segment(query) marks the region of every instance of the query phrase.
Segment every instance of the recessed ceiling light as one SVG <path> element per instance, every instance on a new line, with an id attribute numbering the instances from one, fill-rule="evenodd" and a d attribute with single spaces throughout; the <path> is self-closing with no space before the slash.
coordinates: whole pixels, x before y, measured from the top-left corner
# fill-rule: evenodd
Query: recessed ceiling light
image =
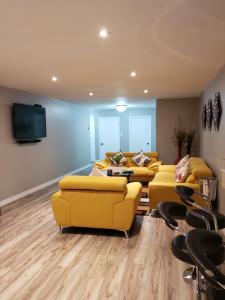
<path id="1" fill-rule="evenodd" d="M 106 29 L 101 29 L 99 32 L 99 36 L 104 39 L 108 37 L 110 34 L 110 32 Z"/>
<path id="2" fill-rule="evenodd" d="M 148 92 L 148 90 L 146 89 L 143 91 L 146 95 Z"/>
<path id="3" fill-rule="evenodd" d="M 51 79 L 54 83 L 55 82 L 59 80 L 58 79 L 56 76 L 52 76 Z"/>
<path id="4" fill-rule="evenodd" d="M 91 93 L 90 91 L 89 96 L 93 96 L 94 95 L 92 91 Z"/>
<path id="5" fill-rule="evenodd" d="M 134 71 L 133 70 L 130 74 L 131 77 L 135 77 L 136 76 L 136 72 Z"/>

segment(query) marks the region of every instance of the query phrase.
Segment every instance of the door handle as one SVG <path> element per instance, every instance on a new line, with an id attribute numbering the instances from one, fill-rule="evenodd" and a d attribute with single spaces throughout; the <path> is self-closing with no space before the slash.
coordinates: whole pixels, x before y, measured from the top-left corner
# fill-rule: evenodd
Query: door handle
<path id="1" fill-rule="evenodd" d="M 149 141 L 148 143 L 147 141 L 147 145 L 150 145 Z"/>
<path id="2" fill-rule="evenodd" d="M 99 145 L 103 146 L 103 142 Z"/>

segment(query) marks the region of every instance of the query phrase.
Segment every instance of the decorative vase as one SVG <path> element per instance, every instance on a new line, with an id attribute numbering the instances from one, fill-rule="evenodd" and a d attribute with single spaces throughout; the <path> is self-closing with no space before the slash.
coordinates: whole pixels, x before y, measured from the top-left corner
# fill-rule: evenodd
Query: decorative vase
<path id="1" fill-rule="evenodd" d="M 178 152 L 177 157 L 174 163 L 176 164 L 181 160 L 182 156 L 182 142 L 180 142 L 177 144 L 177 148 Z"/>
<path id="2" fill-rule="evenodd" d="M 191 155 L 191 151 L 192 143 L 187 143 L 186 148 L 186 154 L 190 156 Z"/>

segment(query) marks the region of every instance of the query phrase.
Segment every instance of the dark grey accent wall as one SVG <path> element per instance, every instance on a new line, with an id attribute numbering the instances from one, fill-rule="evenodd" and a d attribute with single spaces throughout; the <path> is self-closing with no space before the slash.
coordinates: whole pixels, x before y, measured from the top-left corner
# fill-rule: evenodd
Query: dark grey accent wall
<path id="1" fill-rule="evenodd" d="M 212 80 L 204 91 L 201 97 L 200 102 L 199 124 L 200 128 L 200 154 L 209 164 L 213 169 L 215 173 L 218 178 L 219 183 L 218 188 L 218 207 L 221 212 L 225 213 L 225 189 L 222 183 L 222 176 L 221 169 L 225 169 L 225 66 L 215 78 L 216 79 Z M 217 133 L 213 128 L 212 131 L 203 131 L 201 124 L 201 111 L 204 103 L 207 103 L 210 98 L 214 99 L 215 93 L 220 91 L 223 108 L 223 113 L 220 128 Z"/>
<path id="2" fill-rule="evenodd" d="M 89 111 L 88 106 L 79 105 L 69 102 L 37 96 L 11 89 L 0 87 L 0 163 L 1 169 L 0 192 L 0 201 L 6 198 L 17 194 L 36 186 L 58 177 L 66 173 L 90 163 Z M 12 102 L 31 104 L 40 104 L 46 108 L 47 126 L 47 138 L 44 138 L 41 143 L 33 144 L 24 144 L 20 145 L 16 143 L 13 137 L 11 114 Z"/>
<path id="3" fill-rule="evenodd" d="M 193 143 L 192 152 L 193 155 L 198 155 L 198 142 L 199 138 L 198 129 L 199 126 L 198 121 L 198 113 L 199 107 L 197 98 L 193 98 L 189 99 L 157 99 L 157 114 L 156 121 L 157 119 L 156 132 L 157 132 L 156 139 L 156 150 L 160 153 L 160 157 L 165 164 L 173 164 L 177 156 L 177 148 L 172 142 L 171 137 L 174 131 L 175 125 L 176 127 L 178 117 L 181 118 L 185 126 L 190 126 L 191 124 L 193 128 L 196 129 L 196 133 L 195 138 Z M 183 154 L 186 154 L 185 149 L 183 149 Z"/>

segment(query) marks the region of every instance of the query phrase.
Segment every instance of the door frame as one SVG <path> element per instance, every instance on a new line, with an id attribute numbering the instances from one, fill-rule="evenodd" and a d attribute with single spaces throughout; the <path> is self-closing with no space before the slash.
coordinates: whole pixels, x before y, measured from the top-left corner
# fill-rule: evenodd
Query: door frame
<path id="1" fill-rule="evenodd" d="M 152 145 L 152 141 L 151 143 L 152 137 L 152 116 L 150 115 L 138 115 L 136 116 L 129 116 L 129 150 L 131 153 L 131 133 L 130 135 L 131 131 L 131 119 L 134 118 L 143 118 L 145 117 L 150 119 L 150 126 L 151 124 L 150 131 L 150 151 L 151 153 Z"/>
<path id="2" fill-rule="evenodd" d="M 100 149 L 101 151 L 100 138 L 101 134 L 100 129 L 101 131 L 100 126 L 100 119 L 116 119 L 118 120 L 119 128 L 119 150 L 121 145 L 120 140 L 120 118 L 119 116 L 115 116 L 103 117 L 99 116 L 98 119 L 98 150 L 99 148 L 98 155 L 99 160 L 100 158 Z"/>

